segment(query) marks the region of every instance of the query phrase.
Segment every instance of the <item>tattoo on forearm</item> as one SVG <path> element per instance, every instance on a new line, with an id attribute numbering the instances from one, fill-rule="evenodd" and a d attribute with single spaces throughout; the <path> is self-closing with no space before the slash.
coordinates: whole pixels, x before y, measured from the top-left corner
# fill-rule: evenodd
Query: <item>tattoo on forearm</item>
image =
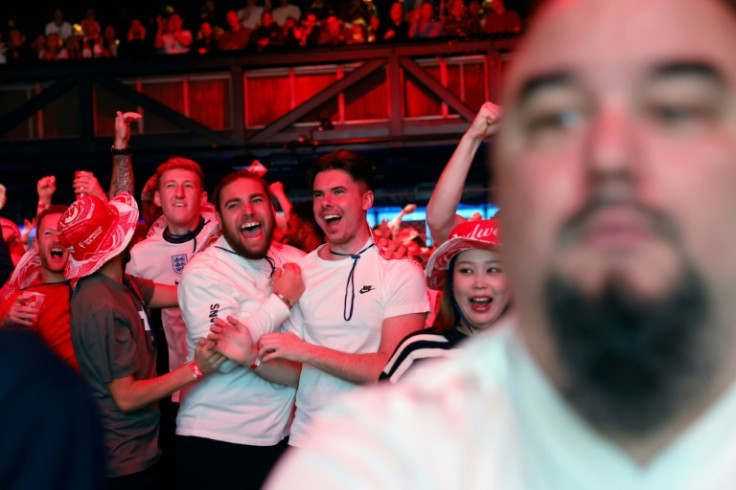
<path id="1" fill-rule="evenodd" d="M 113 168 L 110 189 L 110 198 L 114 198 L 119 192 L 126 192 L 133 195 L 134 191 L 134 185 L 132 165 L 132 159 L 130 155 L 117 155 L 113 157 Z"/>

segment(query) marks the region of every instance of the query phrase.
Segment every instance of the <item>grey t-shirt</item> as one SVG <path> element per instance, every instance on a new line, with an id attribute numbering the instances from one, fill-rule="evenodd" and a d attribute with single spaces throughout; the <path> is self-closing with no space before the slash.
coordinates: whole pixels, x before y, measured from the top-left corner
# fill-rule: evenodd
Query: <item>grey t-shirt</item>
<path id="1" fill-rule="evenodd" d="M 157 442 L 159 425 L 159 411 L 156 402 L 135 412 L 125 413 L 119 410 L 108 388 L 108 382 L 131 375 L 137 380 L 156 377 L 156 349 L 147 319 L 143 302 L 148 302 L 153 294 L 153 281 L 126 276 L 136 288 L 120 284 L 101 274 L 95 273 L 80 280 L 75 288 L 71 302 L 71 329 L 72 341 L 82 374 L 100 408 L 103 427 L 103 436 L 108 455 L 107 477 L 125 476 L 142 471 L 151 466 L 160 458 Z"/>

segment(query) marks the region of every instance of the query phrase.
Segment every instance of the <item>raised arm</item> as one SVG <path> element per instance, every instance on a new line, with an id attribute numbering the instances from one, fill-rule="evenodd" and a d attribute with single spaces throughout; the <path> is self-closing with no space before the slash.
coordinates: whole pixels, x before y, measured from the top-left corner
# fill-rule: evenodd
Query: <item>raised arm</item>
<path id="1" fill-rule="evenodd" d="M 132 165 L 132 158 L 128 151 L 128 145 L 130 137 L 130 123 L 133 121 L 138 121 L 143 117 L 135 112 L 128 112 L 124 113 L 117 111 L 115 122 L 115 135 L 112 149 L 113 155 L 113 165 L 109 196 L 111 199 L 120 192 L 126 192 L 132 195 L 134 194 L 134 183 Z"/>
<path id="2" fill-rule="evenodd" d="M 464 219 L 455 214 L 461 199 L 466 178 L 474 157 L 480 145 L 485 138 L 494 134 L 498 128 L 498 122 L 501 115 L 501 107 L 490 102 L 485 102 L 479 111 L 470 127 L 462 137 L 456 149 L 444 169 L 428 203 L 426 216 L 435 247 L 447 240 L 452 229 Z"/>

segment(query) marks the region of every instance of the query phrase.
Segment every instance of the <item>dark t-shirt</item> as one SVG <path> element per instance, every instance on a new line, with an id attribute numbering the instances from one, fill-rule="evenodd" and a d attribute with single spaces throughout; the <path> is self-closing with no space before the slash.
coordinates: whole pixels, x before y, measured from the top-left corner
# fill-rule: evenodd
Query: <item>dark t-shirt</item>
<path id="1" fill-rule="evenodd" d="M 71 302 L 71 331 L 74 348 L 82 375 L 88 383 L 100 409 L 104 431 L 103 438 L 109 457 L 106 475 L 112 477 L 124 476 L 142 471 L 153 465 L 160 457 L 157 443 L 159 424 L 159 410 L 156 402 L 134 412 L 124 413 L 119 410 L 108 388 L 108 382 L 132 375 L 136 381 L 156 377 L 156 349 L 143 304 L 149 302 L 153 294 L 153 281 L 126 276 L 137 285 L 142 297 L 138 298 L 129 288 L 99 273 L 95 273 L 78 281 Z"/>
<path id="2" fill-rule="evenodd" d="M 41 340 L 29 332 L 11 329 L 0 331 L 0 401 L 0 488 L 7 490 L 18 490 L 52 488 L 62 490 L 95 490 L 101 488 L 103 478 L 104 454 L 102 450 L 101 429 L 96 407 L 83 380 L 68 366 L 51 353 Z"/>

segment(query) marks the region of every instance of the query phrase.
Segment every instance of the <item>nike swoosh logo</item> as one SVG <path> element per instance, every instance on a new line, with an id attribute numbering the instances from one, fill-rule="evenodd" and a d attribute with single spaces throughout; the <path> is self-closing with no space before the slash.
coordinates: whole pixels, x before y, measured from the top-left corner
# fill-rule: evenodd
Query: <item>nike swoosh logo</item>
<path id="1" fill-rule="evenodd" d="M 373 286 L 369 285 L 364 285 L 366 286 L 363 286 L 359 292 L 361 293 L 359 294 L 363 294 L 375 289 Z"/>

